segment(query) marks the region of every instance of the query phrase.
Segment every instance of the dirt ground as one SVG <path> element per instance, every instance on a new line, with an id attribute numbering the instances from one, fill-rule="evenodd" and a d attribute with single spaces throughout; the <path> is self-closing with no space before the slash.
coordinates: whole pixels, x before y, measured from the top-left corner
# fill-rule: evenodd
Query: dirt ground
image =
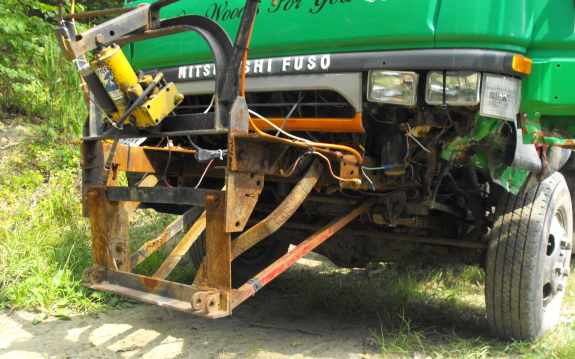
<path id="1" fill-rule="evenodd" d="M 376 358 L 377 349 L 369 331 L 378 327 L 377 320 L 364 320 L 340 322 L 324 313 L 317 313 L 302 319 L 291 319 L 284 304 L 290 297 L 263 290 L 235 309 L 231 317 L 212 320 L 147 304 L 138 304 L 132 309 L 114 310 L 93 316 L 78 316 L 66 321 L 50 318 L 33 326 L 34 313 L 0 311 L 0 358 L 67 358 L 76 359 L 99 358 L 211 358 L 220 359 L 243 358 L 266 359 L 295 358 L 338 358 L 345 359 Z"/>

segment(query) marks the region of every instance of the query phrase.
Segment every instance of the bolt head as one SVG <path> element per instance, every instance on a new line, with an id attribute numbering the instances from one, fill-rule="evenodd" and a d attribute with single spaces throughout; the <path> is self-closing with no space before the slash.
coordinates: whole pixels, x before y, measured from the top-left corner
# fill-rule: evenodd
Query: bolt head
<path id="1" fill-rule="evenodd" d="M 562 283 L 558 283 L 557 287 L 557 291 L 562 291 L 566 288 L 564 288 L 564 284 Z"/>
<path id="2" fill-rule="evenodd" d="M 95 38 L 95 43 L 98 45 L 102 45 L 104 43 L 105 39 L 103 35 L 101 34 L 97 34 Z"/>

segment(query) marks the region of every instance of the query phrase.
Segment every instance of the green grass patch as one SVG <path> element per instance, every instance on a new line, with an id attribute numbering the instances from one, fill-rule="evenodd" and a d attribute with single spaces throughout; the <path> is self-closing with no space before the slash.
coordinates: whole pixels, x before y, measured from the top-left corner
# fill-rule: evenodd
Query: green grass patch
<path id="1" fill-rule="evenodd" d="M 293 270 L 278 278 L 271 288 L 291 296 L 284 305 L 294 318 L 302 318 L 320 310 L 339 320 L 361 320 L 376 323 L 369 331 L 374 344 L 382 358 L 575 358 L 573 313 L 575 295 L 568 291 L 564 305 L 562 323 L 538 343 L 502 342 L 490 335 L 486 318 L 483 287 L 485 278 L 483 270 L 476 266 L 454 265 L 437 265 L 371 264 L 367 270 L 338 269 L 328 265 L 320 271 L 303 269 Z"/>

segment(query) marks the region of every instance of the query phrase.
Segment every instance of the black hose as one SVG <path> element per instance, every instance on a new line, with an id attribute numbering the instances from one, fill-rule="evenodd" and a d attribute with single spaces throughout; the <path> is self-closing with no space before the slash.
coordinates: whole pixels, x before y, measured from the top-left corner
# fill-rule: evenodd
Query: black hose
<path id="1" fill-rule="evenodd" d="M 475 222 L 478 226 L 483 226 L 486 224 L 485 215 L 484 199 L 481 195 L 481 190 L 477 175 L 476 169 L 472 167 L 465 167 L 461 169 L 462 173 L 462 177 L 467 189 L 464 194 L 469 209 L 472 215 Z"/>

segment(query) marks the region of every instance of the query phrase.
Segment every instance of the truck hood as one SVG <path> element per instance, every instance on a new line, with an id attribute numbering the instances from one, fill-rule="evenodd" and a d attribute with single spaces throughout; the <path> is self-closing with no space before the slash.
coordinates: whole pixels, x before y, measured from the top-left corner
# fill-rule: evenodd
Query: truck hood
<path id="1" fill-rule="evenodd" d="M 476 48 L 502 50 L 524 53 L 530 42 L 532 29 L 532 13 L 530 2 L 518 0 L 500 2 L 441 0 L 278 0 L 275 7 L 267 0 L 261 3 L 254 27 L 251 45 L 250 58 L 326 53 L 437 48 Z M 131 46 L 132 65 L 138 69 L 212 62 L 211 52 L 202 39 L 195 33 L 183 33 L 137 43 Z M 192 14 L 206 16 L 219 23 L 234 41 L 245 0 L 183 0 L 162 10 L 161 17 L 166 18 Z M 127 3 L 126 6 L 136 6 L 150 1 L 143 0 Z"/>

